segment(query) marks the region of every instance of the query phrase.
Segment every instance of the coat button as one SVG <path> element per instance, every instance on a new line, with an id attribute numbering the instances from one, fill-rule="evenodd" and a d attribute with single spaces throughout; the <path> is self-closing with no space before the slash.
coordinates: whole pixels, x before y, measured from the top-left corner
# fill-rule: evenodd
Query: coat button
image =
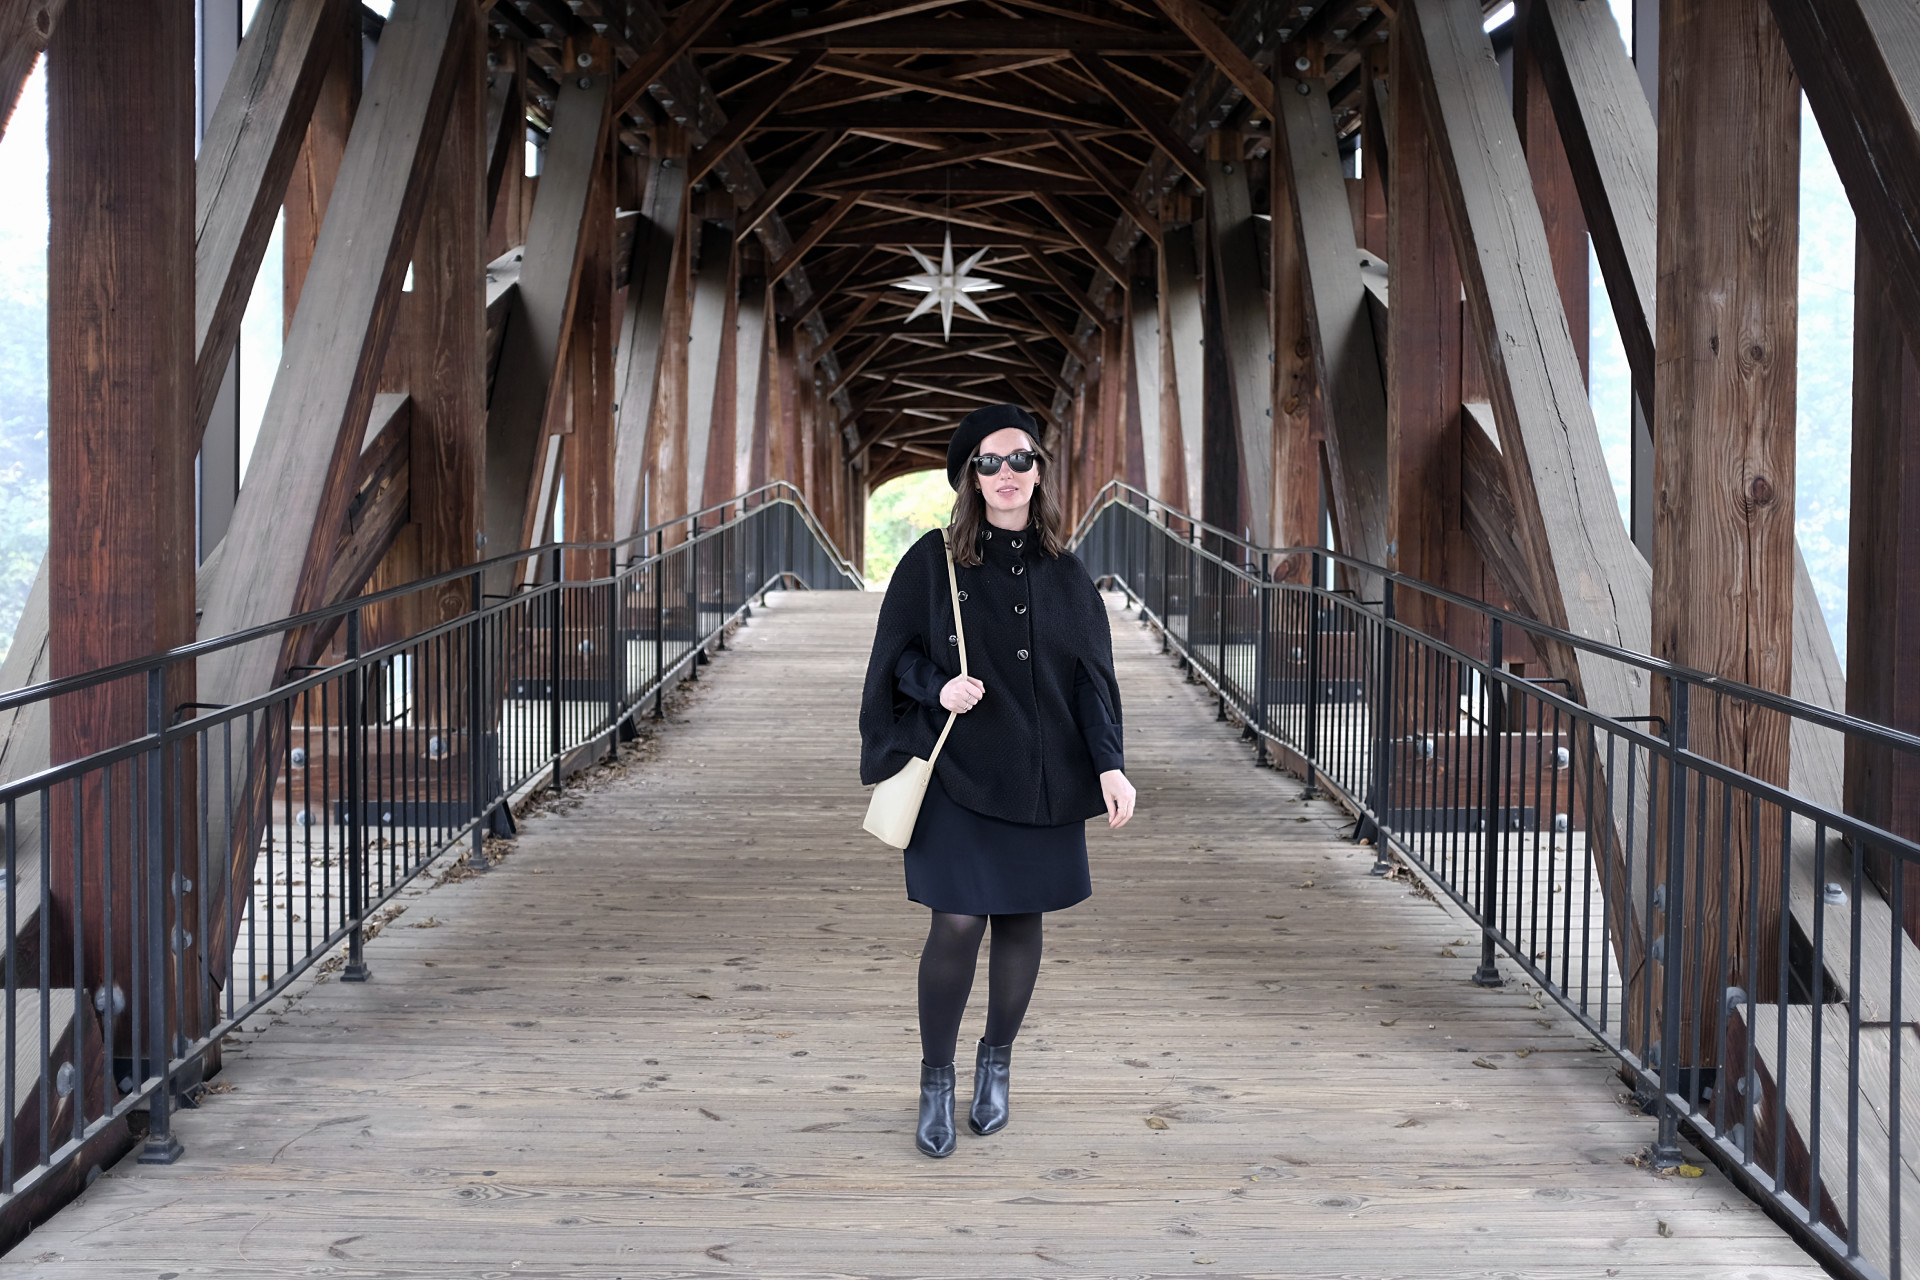
<path id="1" fill-rule="evenodd" d="M 1024 568 L 1021 564 L 1016 564 L 1011 567 L 1011 572 L 1016 576 L 1021 576 L 1024 572 Z"/>
<path id="2" fill-rule="evenodd" d="M 1012 540 L 1011 545 L 1013 548 L 1017 550 L 1022 548 L 1024 544 L 1023 540 L 1017 538 Z"/>
<path id="3" fill-rule="evenodd" d="M 949 641 L 950 645 L 957 645 L 958 642 L 957 635 L 949 635 Z"/>
<path id="4" fill-rule="evenodd" d="M 1018 615 L 1024 615 L 1027 611 L 1027 607 L 1023 604 L 1016 604 L 1014 607 L 1014 612 Z"/>
<path id="5" fill-rule="evenodd" d="M 1021 649 L 1017 651 L 1017 658 L 1022 661 L 1026 661 L 1029 655 L 1029 651 L 1025 649 Z"/>
<path id="6" fill-rule="evenodd" d="M 957 597 L 959 601 L 964 602 L 968 599 L 968 593 L 962 590 L 957 593 Z"/>
<path id="7" fill-rule="evenodd" d="M 983 538 L 990 541 L 992 537 L 992 531 L 989 529 L 983 531 Z"/>

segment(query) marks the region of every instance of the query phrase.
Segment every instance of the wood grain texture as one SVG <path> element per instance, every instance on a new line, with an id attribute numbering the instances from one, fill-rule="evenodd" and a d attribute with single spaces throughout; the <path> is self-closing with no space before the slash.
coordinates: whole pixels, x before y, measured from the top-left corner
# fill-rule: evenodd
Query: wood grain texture
<path id="1" fill-rule="evenodd" d="M 1553 103 L 1547 88 L 1541 36 L 1531 10 L 1543 0 L 1524 0 L 1515 20 L 1513 90 L 1515 119 L 1533 179 L 1534 193 L 1540 208 L 1563 306 L 1583 376 L 1589 369 L 1589 279 L 1587 223 Z"/>
<path id="2" fill-rule="evenodd" d="M 276 220 L 339 36 L 339 0 L 281 0 L 263 7 L 249 27 L 208 124 L 195 165 L 196 196 L 195 325 L 195 420 L 203 429 L 210 417 L 240 331 L 241 320 Z"/>
<path id="3" fill-rule="evenodd" d="M 1791 692 L 1794 597 L 1794 493 L 1800 137 L 1799 96 L 1787 50 L 1766 8 L 1739 0 L 1702 0 L 1662 10 L 1657 333 L 1653 654 L 1679 664 L 1781 693 Z M 1758 936 L 1749 938 L 1743 914 L 1721 929 L 1709 918 L 1695 944 L 1709 973 L 1718 972 L 1722 946 L 1738 971 L 1757 953 L 1760 974 L 1775 973 L 1781 892 L 1777 842 L 1746 830 L 1746 814 L 1735 815 L 1730 861 L 1708 867 L 1701 889 L 1714 902 L 1724 886 L 1737 902 L 1757 902 Z M 1691 705 L 1690 749 L 1779 786 L 1790 781 L 1787 719 L 1731 700 L 1700 698 Z M 1671 717 L 1670 686 L 1656 680 L 1651 711 Z M 1769 982 L 1761 982 L 1760 1000 L 1779 998 Z M 1697 998 L 1718 1001 L 1717 989 Z"/>
<path id="4" fill-rule="evenodd" d="M 1471 960 L 1437 956 L 1469 931 L 1458 916 L 1366 871 L 1371 851 L 1341 841 L 1343 814 L 1263 769 L 1138 624 L 1112 613 L 1138 815 L 1119 832 L 1089 825 L 1095 896 L 1048 919 L 1048 956 L 1014 1055 L 1012 1126 L 935 1163 L 912 1149 L 916 1064 L 914 974 L 927 915 L 903 898 L 898 858 L 856 829 L 864 798 L 847 763 L 877 594 L 776 593 L 676 710 L 641 764 L 526 821 L 517 849 L 487 876 L 428 888 L 368 945 L 372 983 L 321 981 L 250 1020 L 228 1051 L 224 1092 L 175 1119 L 189 1158 L 168 1168 L 119 1164 L 0 1264 L 0 1276 L 129 1280 L 171 1270 L 229 1280 L 326 1268 L 412 1280 L 484 1274 L 650 1276 L 785 1275 L 1254 1275 L 1593 1276 L 1596 1256 L 1631 1280 L 1683 1270 L 1701 1280 L 1818 1280 L 1823 1272 L 1722 1178 L 1655 1179 L 1625 1161 L 1654 1135 L 1577 1028 L 1519 988 L 1474 989 Z M 771 771 L 761 750 L 769 728 L 808 745 Z M 981 1025 L 982 974 L 962 1041 Z"/>
<path id="5" fill-rule="evenodd" d="M 1246 160 L 1238 158 L 1238 135 L 1231 135 L 1231 160 L 1210 147 L 1206 204 L 1213 273 L 1208 285 L 1218 296 L 1228 384 L 1227 408 L 1234 419 L 1240 466 L 1255 542 L 1272 546 L 1277 536 L 1274 526 L 1273 349 L 1258 240 L 1267 230 L 1254 216 Z"/>
<path id="6" fill-rule="evenodd" d="M 26 82 L 50 40 L 66 0 L 0 0 L 0 137 L 4 133 Z"/>
<path id="7" fill-rule="evenodd" d="M 283 204 L 284 215 L 282 287 L 283 297 L 283 332 L 290 332 L 307 273 L 310 268 L 332 192 L 337 181 L 346 144 L 362 96 L 363 60 L 358 8 L 348 0 L 333 0 L 325 17 L 320 52 L 325 61 L 324 78 L 308 116 L 305 133 Z"/>
<path id="8" fill-rule="evenodd" d="M 1468 356 L 1463 333 L 1460 274 L 1448 222 L 1446 202 L 1429 157 L 1433 145 L 1423 100 L 1411 78 L 1415 71 L 1402 46 L 1391 67 L 1393 128 L 1403 162 L 1392 167 L 1388 205 L 1388 445 L 1389 567 L 1430 583 L 1477 596 L 1482 559 L 1466 533 L 1471 523 L 1461 493 L 1476 460 L 1490 463 L 1496 476 L 1501 466 L 1498 448 L 1476 453 L 1467 448 L 1468 423 L 1463 420 L 1461 365 Z M 1464 618 L 1449 630 L 1449 610 L 1440 600 L 1410 592 L 1397 617 L 1462 647 L 1481 640 L 1466 633 Z"/>
<path id="9" fill-rule="evenodd" d="M 1317 381 L 1326 409 L 1326 452 L 1343 551 L 1377 565 L 1388 560 L 1387 400 L 1381 362 L 1370 320 L 1332 118 L 1323 85 L 1303 80 L 1285 82 L 1275 105 L 1280 124 L 1275 130 L 1275 147 L 1284 153 L 1300 260 Z"/>
<path id="10" fill-rule="evenodd" d="M 1179 451 L 1185 492 L 1168 496 L 1166 500 L 1197 518 L 1203 506 L 1203 344 L 1205 324 L 1193 227 L 1169 229 L 1159 257 L 1167 348 L 1164 379 L 1171 390 L 1164 404 L 1172 424 L 1168 445 Z"/>
<path id="11" fill-rule="evenodd" d="M 484 527 L 488 555 L 496 555 L 540 541 L 533 519 L 542 478 L 539 461 L 566 395 L 563 358 L 578 296 L 594 187 L 604 181 L 611 78 L 607 68 L 591 68 L 603 72 L 567 78 L 555 104 L 552 130 L 530 218 L 516 301 L 503 339 L 492 399 L 487 406 Z M 511 568 L 490 572 L 488 590 L 504 594 L 512 577 Z"/>

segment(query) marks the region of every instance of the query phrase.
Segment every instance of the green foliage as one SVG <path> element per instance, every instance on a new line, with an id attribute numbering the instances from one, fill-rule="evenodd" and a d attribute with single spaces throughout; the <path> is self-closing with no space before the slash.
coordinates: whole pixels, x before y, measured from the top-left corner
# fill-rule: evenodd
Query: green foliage
<path id="1" fill-rule="evenodd" d="M 942 471 L 931 470 L 913 473 L 888 482 L 875 491 L 868 502 L 864 575 L 872 587 L 884 587 L 904 552 L 926 531 L 946 525 L 950 520 L 954 495 Z"/>

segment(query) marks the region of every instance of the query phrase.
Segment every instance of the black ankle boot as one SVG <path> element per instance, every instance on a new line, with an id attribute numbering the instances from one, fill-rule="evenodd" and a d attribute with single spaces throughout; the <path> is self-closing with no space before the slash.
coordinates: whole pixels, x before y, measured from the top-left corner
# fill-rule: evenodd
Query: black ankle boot
<path id="1" fill-rule="evenodd" d="M 1008 1123 L 1009 1115 L 1010 1060 L 1012 1045 L 990 1046 L 983 1039 L 978 1043 L 973 1102 L 970 1111 L 969 1126 L 976 1135 L 985 1136 L 998 1131 Z"/>
<path id="2" fill-rule="evenodd" d="M 923 1061 L 921 1069 L 919 1111 L 915 1142 L 920 1151 L 932 1157 L 941 1158 L 951 1154 L 956 1144 L 955 1113 L 955 1066 L 951 1063 L 938 1067 L 927 1066 Z"/>

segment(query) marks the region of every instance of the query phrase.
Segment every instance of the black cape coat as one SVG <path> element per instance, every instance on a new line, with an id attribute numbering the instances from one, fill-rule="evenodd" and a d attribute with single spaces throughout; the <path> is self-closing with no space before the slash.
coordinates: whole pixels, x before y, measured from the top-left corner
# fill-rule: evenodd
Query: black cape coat
<path id="1" fill-rule="evenodd" d="M 1122 723 L 1107 609 L 1082 562 L 1068 551 L 1053 559 L 1040 551 L 1038 533 L 982 529 L 982 565 L 956 568 L 971 673 L 986 690 L 977 706 L 958 716 L 934 768 L 951 799 L 976 812 L 1023 824 L 1056 826 L 1106 813 L 1099 781 L 1072 710 L 1077 665 L 1085 665 L 1115 725 Z M 862 784 L 871 785 L 890 777 L 915 757 L 928 757 L 949 713 L 907 697 L 896 684 L 895 667 L 904 649 L 915 644 L 950 678 L 961 673 L 940 529 L 925 534 L 901 558 L 882 603 L 860 709 Z"/>

